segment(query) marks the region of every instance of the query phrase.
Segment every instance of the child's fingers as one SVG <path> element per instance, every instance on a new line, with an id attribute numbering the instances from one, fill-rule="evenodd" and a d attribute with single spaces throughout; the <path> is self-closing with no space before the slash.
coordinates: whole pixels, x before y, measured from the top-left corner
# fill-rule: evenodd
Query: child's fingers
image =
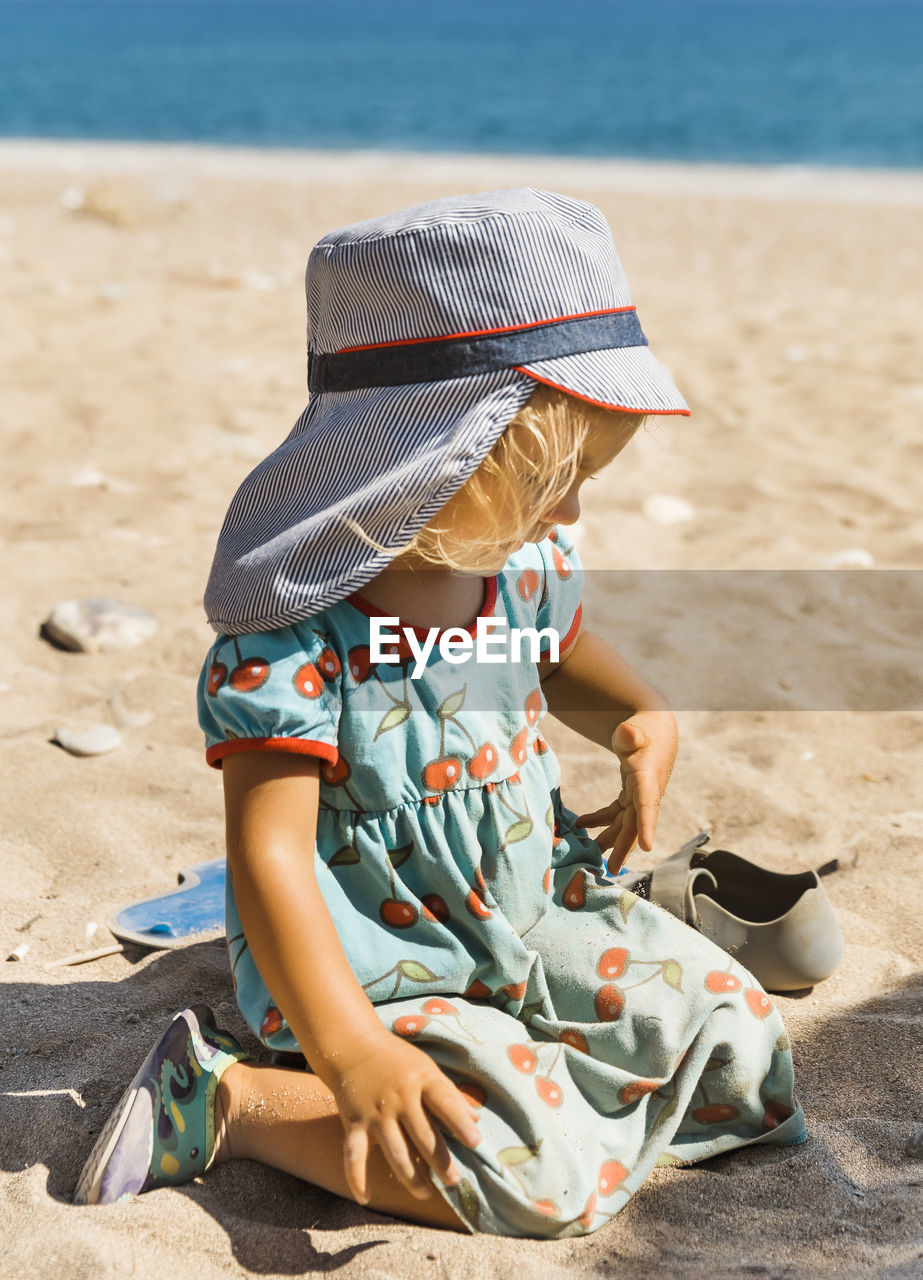
<path id="1" fill-rule="evenodd" d="M 620 723 L 612 736 L 612 746 L 617 753 L 624 755 L 632 754 L 650 744 L 650 740 L 644 729 L 637 723 L 631 720 L 627 720 Z"/>
<path id="2" fill-rule="evenodd" d="M 634 805 L 637 817 L 637 827 L 640 846 L 646 853 L 653 849 L 653 839 L 657 821 L 661 799 L 659 780 L 651 769 L 635 774 Z"/>
<path id="3" fill-rule="evenodd" d="M 576 816 L 575 825 L 585 827 L 599 825 L 616 817 L 625 806 L 620 799 L 603 808 Z"/>
<path id="4" fill-rule="evenodd" d="M 411 1142 L 433 1172 L 446 1185 L 457 1185 L 461 1175 L 442 1134 L 436 1126 L 435 1122 L 421 1107 L 405 1113 L 402 1117 L 403 1126 Z"/>
<path id="5" fill-rule="evenodd" d="M 481 1135 L 476 1114 L 459 1089 L 448 1077 L 443 1075 L 444 1085 L 440 1080 L 428 1085 L 424 1091 L 424 1101 L 428 1109 L 462 1142 L 469 1147 L 477 1146 L 481 1139 Z"/>
<path id="6" fill-rule="evenodd" d="M 381 1122 L 378 1134 L 378 1142 L 388 1163 L 395 1174 L 415 1198 L 422 1199 L 428 1198 L 432 1193 L 431 1183 L 415 1165 L 411 1155 L 407 1136 L 399 1123 L 393 1118 Z M 403 1122 L 406 1118 L 403 1113 L 401 1118 Z"/>
<path id="7" fill-rule="evenodd" d="M 638 838 L 641 849 L 645 852 L 651 852 L 653 848 L 653 842 L 659 809 L 659 805 L 645 804 L 640 807 L 638 822 Z"/>
<path id="8" fill-rule="evenodd" d="M 594 841 L 602 851 L 613 847 L 618 843 L 624 832 L 625 820 L 630 810 L 624 809 L 619 812 L 616 820 L 593 838 Z"/>
<path id="9" fill-rule="evenodd" d="M 612 844 L 611 852 L 607 861 L 608 870 L 613 873 L 620 869 L 628 855 L 634 847 L 637 839 L 637 829 L 634 811 L 630 809 L 625 811 L 622 823 Z"/>
<path id="10" fill-rule="evenodd" d="M 370 1146 L 368 1132 L 363 1127 L 354 1125 L 347 1132 L 344 1143 L 343 1153 L 346 1182 L 354 1199 L 359 1203 L 364 1204 L 368 1203 L 369 1197 L 367 1186 L 367 1160 Z"/>

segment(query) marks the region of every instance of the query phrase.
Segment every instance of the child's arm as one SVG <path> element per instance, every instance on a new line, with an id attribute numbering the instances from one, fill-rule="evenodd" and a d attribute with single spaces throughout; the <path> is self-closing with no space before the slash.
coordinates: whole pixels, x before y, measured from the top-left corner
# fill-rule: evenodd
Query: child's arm
<path id="1" fill-rule="evenodd" d="M 550 713 L 587 738 L 615 752 L 621 760 L 622 792 L 613 804 L 577 817 L 581 825 L 611 824 L 595 839 L 602 849 L 612 847 L 608 863 L 610 871 L 618 870 L 637 841 L 645 852 L 652 849 L 659 805 L 668 783 L 676 755 L 678 739 L 676 721 L 665 700 L 630 668 L 615 649 L 603 638 L 582 628 L 560 663 L 539 662 L 539 674 Z"/>
<path id="2" fill-rule="evenodd" d="M 425 1053 L 386 1030 L 352 971 L 315 877 L 314 865 L 320 762 L 313 757 L 278 753 L 242 752 L 223 759 L 228 861 L 235 900 L 250 950 L 262 978 L 292 1030 L 312 1070 L 334 1093 L 345 1132 L 344 1159 L 347 1182 L 356 1200 L 366 1201 L 366 1161 L 370 1143 L 378 1142 L 396 1175 L 417 1196 L 431 1195 L 431 1183 L 414 1166 L 414 1148 L 443 1180 L 451 1182 L 454 1165 L 444 1139 L 424 1105 L 469 1146 L 480 1140 L 474 1114 L 464 1096 Z"/>

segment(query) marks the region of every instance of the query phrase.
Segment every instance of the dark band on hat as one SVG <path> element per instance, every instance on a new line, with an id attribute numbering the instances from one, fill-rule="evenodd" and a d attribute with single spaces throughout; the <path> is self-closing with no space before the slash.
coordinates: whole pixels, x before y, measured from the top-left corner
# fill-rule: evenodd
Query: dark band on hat
<path id="1" fill-rule="evenodd" d="M 512 368 L 537 361 L 600 350 L 648 345 L 633 306 L 590 315 L 552 320 L 491 332 L 406 341 L 327 354 L 308 352 L 308 385 L 310 393 L 344 391 L 364 388 L 436 382 Z"/>

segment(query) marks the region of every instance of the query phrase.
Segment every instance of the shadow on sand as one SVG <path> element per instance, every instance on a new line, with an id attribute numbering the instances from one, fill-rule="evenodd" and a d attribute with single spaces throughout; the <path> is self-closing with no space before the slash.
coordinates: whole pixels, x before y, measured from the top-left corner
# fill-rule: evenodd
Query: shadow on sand
<path id="1" fill-rule="evenodd" d="M 896 1192 L 923 1183 L 923 1166 L 905 1155 L 903 1130 L 923 1113 L 920 1076 L 912 1068 L 923 1014 L 923 987 L 918 976 L 874 994 L 858 1006 L 813 1021 L 808 1034 L 793 1033 L 797 1087 L 809 1122 L 809 1143 L 796 1148 L 751 1147 L 688 1169 L 658 1169 L 606 1232 L 608 1249 L 629 1264 L 637 1256 L 629 1241 L 646 1239 L 652 1248 L 650 1276 L 709 1264 L 709 1274 L 811 1275 L 809 1258 L 821 1261 L 828 1246 L 849 1246 L 859 1275 L 862 1254 L 875 1254 L 876 1242 L 913 1247 L 913 1228 L 900 1212 L 900 1196 L 881 1195 L 855 1175 L 867 1160 L 896 1166 Z M 46 1164 L 48 1196 L 68 1206 L 79 1171 L 98 1132 L 130 1078 L 176 1010 L 201 1000 L 213 1007 L 219 1022 L 256 1054 L 261 1048 L 242 1022 L 231 987 L 223 938 L 161 953 L 148 964 L 142 952 L 127 952 L 122 980 L 4 983 L 0 1030 L 0 1167 L 11 1172 Z M 224 1227 L 238 1263 L 249 1272 L 297 1275 L 335 1271 L 389 1239 L 368 1239 L 325 1254 L 312 1244 L 310 1231 L 381 1227 L 386 1238 L 396 1222 L 290 1176 L 248 1161 L 224 1165 L 180 1190 Z M 726 1272 L 736 1216 L 743 1213 L 765 1219 L 764 1250 L 748 1269 L 740 1259 Z M 772 1265 L 782 1225 L 787 1247 L 804 1236 L 805 1271 Z M 682 1251 L 670 1243 L 689 1235 L 690 1195 L 695 1196 L 697 1232 Z M 575 1261 L 599 1234 L 567 1241 L 570 1258 Z M 783 1007 L 783 1016 L 798 1021 L 800 1000 Z M 465 1246 L 465 1238 L 452 1233 L 453 1248 Z M 820 1214 L 826 1236 L 817 1236 Z"/>

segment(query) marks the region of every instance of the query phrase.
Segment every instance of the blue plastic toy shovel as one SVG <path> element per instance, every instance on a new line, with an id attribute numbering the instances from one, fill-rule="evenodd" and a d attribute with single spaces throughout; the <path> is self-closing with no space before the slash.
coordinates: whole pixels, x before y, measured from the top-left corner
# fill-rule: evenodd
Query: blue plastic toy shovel
<path id="1" fill-rule="evenodd" d="M 224 932 L 225 926 L 226 858 L 219 858 L 193 867 L 179 874 L 179 887 L 167 893 L 146 899 L 120 910 L 106 923 L 111 932 L 120 940 L 155 949 L 176 947 L 199 935 Z"/>

